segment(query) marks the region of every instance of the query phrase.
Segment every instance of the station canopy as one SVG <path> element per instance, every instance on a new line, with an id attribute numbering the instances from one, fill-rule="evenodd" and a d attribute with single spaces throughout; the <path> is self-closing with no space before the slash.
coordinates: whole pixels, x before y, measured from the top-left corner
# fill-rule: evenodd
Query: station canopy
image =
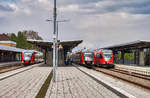
<path id="1" fill-rule="evenodd" d="M 79 45 L 79 44 L 83 42 L 83 40 L 77 40 L 75 41 L 66 41 L 58 42 L 58 45 L 62 47 L 62 48 L 66 50 L 70 50 L 74 48 Z M 50 41 L 40 40 L 35 40 L 30 39 L 26 40 L 30 43 L 35 44 L 37 46 L 38 46 L 42 48 L 52 48 L 53 44 L 54 43 Z"/>
<path id="2" fill-rule="evenodd" d="M 117 50 L 115 51 L 119 50 L 126 50 L 137 49 L 150 48 L 150 41 L 148 40 L 138 40 L 136 41 L 127 43 L 115 45 L 106 47 L 103 48 L 105 49 Z"/>
<path id="3" fill-rule="evenodd" d="M 23 52 L 25 50 L 23 49 L 18 48 L 14 47 L 13 47 L 2 45 L 0 45 L 0 50 L 4 51 L 2 50 L 6 51 L 17 52 Z"/>

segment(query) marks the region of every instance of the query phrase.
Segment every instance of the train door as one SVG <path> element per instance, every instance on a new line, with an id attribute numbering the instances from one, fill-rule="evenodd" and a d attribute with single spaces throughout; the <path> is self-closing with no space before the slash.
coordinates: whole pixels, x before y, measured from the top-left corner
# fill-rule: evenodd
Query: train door
<path id="1" fill-rule="evenodd" d="M 100 53 L 96 53 L 95 59 L 95 63 L 98 64 L 98 60 Z"/>
<path id="2" fill-rule="evenodd" d="M 82 51 L 81 52 L 81 64 L 85 64 L 84 57 L 84 55 Z"/>
<path id="3" fill-rule="evenodd" d="M 100 52 L 99 51 L 96 55 L 96 64 L 101 64 L 102 60 L 102 56 Z"/>
<path id="4" fill-rule="evenodd" d="M 93 63 L 91 64 L 96 64 L 96 53 L 94 51 L 93 56 Z"/>
<path id="5" fill-rule="evenodd" d="M 32 63 L 35 62 L 35 56 L 36 52 L 33 52 L 31 57 L 31 61 Z"/>
<path id="6" fill-rule="evenodd" d="M 105 64 L 104 56 L 103 55 L 101 51 L 100 53 L 99 60 L 100 64 Z"/>

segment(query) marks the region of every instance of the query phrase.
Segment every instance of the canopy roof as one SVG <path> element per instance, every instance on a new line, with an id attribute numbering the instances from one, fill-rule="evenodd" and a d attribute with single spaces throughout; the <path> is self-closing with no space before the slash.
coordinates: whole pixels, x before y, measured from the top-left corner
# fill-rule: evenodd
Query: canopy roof
<path id="1" fill-rule="evenodd" d="M 60 45 L 64 48 L 62 49 L 69 50 L 70 50 L 77 46 L 84 41 L 82 40 L 77 40 L 75 41 L 65 41 L 59 42 L 59 46 Z M 42 48 L 52 48 L 53 42 L 49 41 L 41 40 L 34 40 L 28 39 L 28 42 L 36 45 L 37 46 L 41 47 Z"/>
<path id="2" fill-rule="evenodd" d="M 16 42 L 12 41 L 0 41 L 0 43 L 4 43 L 15 44 L 16 46 Z"/>
<path id="3" fill-rule="evenodd" d="M 0 45 L 0 50 L 10 51 L 15 52 L 23 52 L 25 50 L 23 49 L 17 48 L 8 46 L 2 45 Z"/>
<path id="4" fill-rule="evenodd" d="M 119 50 L 123 50 L 136 49 L 149 48 L 150 48 L 150 41 L 148 40 L 138 40 L 136 41 L 127 43 L 116 45 L 105 47 L 103 48 L 106 49 Z"/>

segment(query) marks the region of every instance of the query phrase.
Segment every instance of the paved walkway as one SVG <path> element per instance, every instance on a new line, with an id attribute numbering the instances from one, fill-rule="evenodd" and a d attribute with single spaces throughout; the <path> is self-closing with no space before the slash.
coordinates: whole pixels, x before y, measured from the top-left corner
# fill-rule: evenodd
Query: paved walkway
<path id="1" fill-rule="evenodd" d="M 106 88 L 102 85 L 98 83 L 94 80 L 80 71 L 74 67 L 70 66 L 71 67 L 67 66 L 68 67 L 59 67 L 57 68 L 56 77 L 56 83 L 52 82 L 51 83 L 48 90 L 45 98 L 119 98 L 118 96 Z"/>
<path id="2" fill-rule="evenodd" d="M 39 91 L 44 82 L 51 71 L 51 68 L 50 67 L 38 66 L 23 72 L 15 75 L 13 76 L 0 81 L 0 98 L 35 98 L 35 97 Z"/>

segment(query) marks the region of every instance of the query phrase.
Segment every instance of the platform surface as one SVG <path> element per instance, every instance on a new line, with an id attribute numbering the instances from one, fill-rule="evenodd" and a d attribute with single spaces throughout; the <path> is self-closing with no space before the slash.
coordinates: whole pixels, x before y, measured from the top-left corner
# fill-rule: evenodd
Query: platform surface
<path id="1" fill-rule="evenodd" d="M 80 71 L 76 68 L 72 66 L 68 66 L 66 67 L 58 67 L 56 73 L 56 82 L 51 82 L 51 83 L 46 94 L 46 97 L 44 98 L 121 98 L 118 96 L 114 93 L 109 90 L 102 85 L 98 83 L 94 80 L 82 72 Z"/>
<path id="2" fill-rule="evenodd" d="M 51 67 L 43 66 L 35 66 L 37 67 L 33 67 L 33 68 L 20 73 L 5 79 L 1 80 L 0 83 L 0 98 L 35 98 L 35 97 L 39 91 L 44 82 L 51 71 Z M 7 74 L 6 72 L 5 74 Z"/>

